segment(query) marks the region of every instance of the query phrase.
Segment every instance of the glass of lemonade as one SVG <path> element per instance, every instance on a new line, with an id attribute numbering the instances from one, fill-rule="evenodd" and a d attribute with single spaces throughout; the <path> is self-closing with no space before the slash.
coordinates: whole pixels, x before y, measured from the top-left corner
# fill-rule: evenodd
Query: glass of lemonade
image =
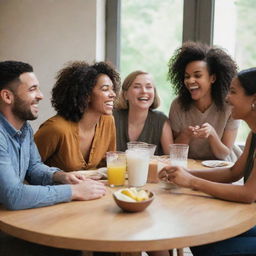
<path id="1" fill-rule="evenodd" d="M 173 165 L 184 167 L 186 168 L 187 167 L 187 163 L 188 155 L 189 145 L 185 144 L 170 144 L 170 164 Z"/>
<path id="2" fill-rule="evenodd" d="M 106 152 L 107 166 L 107 170 L 108 182 L 111 187 L 122 186 L 123 186 L 125 182 L 126 166 L 126 155 L 124 152 L 116 151 Z"/>

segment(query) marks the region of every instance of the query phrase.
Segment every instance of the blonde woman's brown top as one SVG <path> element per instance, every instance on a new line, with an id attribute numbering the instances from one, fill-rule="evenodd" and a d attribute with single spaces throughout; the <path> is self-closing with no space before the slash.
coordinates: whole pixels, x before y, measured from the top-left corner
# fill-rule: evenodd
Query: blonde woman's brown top
<path id="1" fill-rule="evenodd" d="M 92 169 L 99 167 L 105 159 L 105 152 L 115 150 L 116 140 L 114 120 L 112 116 L 102 115 L 95 129 L 95 133 L 91 148 L 88 162 L 86 162 L 80 150 L 79 144 L 78 123 L 66 120 L 62 117 L 57 115 L 49 119 L 41 125 L 35 136 L 35 141 L 36 143 L 43 162 L 47 165 L 57 167 L 65 171 L 70 171 Z"/>

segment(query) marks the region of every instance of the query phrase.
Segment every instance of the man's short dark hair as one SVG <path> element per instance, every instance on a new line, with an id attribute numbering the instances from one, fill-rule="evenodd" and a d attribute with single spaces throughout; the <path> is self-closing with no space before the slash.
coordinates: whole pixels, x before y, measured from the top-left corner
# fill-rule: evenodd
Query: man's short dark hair
<path id="1" fill-rule="evenodd" d="M 17 82 L 19 82 L 19 76 L 24 73 L 29 72 L 33 72 L 33 67 L 29 64 L 23 62 L 17 61 L 2 61 L 4 62 L 0 62 L 0 90 L 1 90 L 8 87 L 9 84 L 16 81 Z"/>

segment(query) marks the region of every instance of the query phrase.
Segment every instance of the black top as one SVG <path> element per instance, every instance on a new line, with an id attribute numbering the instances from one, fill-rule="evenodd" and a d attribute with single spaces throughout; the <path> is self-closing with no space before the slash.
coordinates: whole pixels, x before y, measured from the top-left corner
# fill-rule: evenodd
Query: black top
<path id="1" fill-rule="evenodd" d="M 164 123 L 168 119 L 166 115 L 159 111 L 154 110 L 150 110 L 149 112 L 142 131 L 137 140 L 151 144 L 155 144 L 157 146 L 156 148 L 155 155 L 162 155 L 163 151 L 161 145 L 161 139 L 162 131 Z M 127 144 L 130 140 L 128 134 L 128 110 L 115 110 L 113 113 L 115 120 L 116 127 L 117 151 L 125 151 L 127 148 Z"/>
<path id="2" fill-rule="evenodd" d="M 247 159 L 246 166 L 244 174 L 244 183 L 246 182 L 250 175 L 253 167 L 253 163 L 256 156 L 256 133 L 252 133 L 251 143 L 250 146 L 249 153 Z"/>

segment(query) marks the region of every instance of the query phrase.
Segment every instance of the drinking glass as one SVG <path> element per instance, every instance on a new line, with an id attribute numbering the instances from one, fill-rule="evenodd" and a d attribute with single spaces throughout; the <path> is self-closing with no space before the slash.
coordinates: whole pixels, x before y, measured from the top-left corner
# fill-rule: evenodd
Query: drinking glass
<path id="1" fill-rule="evenodd" d="M 170 144 L 170 164 L 173 165 L 184 167 L 186 168 L 187 167 L 187 163 L 188 155 L 189 145 L 185 144 Z"/>
<path id="2" fill-rule="evenodd" d="M 137 141 L 129 141 L 131 142 L 127 142 L 127 149 L 138 148 L 143 147 L 144 145 L 144 148 L 147 144 L 148 143 Z"/>
<path id="3" fill-rule="evenodd" d="M 156 183 L 158 182 L 157 165 L 156 157 L 154 157 L 154 154 L 156 149 L 156 145 L 154 144 L 150 144 L 145 142 L 135 141 L 130 141 L 132 142 L 128 142 L 127 145 L 128 149 L 130 149 L 139 148 L 148 150 L 150 158 L 149 166 L 148 169 L 148 173 L 147 182 L 152 183 Z"/>
<path id="4" fill-rule="evenodd" d="M 107 168 L 107 170 L 108 182 L 111 187 L 122 186 L 123 186 L 125 182 L 126 164 L 126 156 L 125 152 L 116 151 L 106 152 Z"/>
<path id="5" fill-rule="evenodd" d="M 149 166 L 150 152 L 148 148 L 133 148 L 126 150 L 127 165 L 128 175 L 128 185 L 133 187 L 138 187 L 143 186 L 145 185 L 147 181 L 148 171 Z"/>
<path id="6" fill-rule="evenodd" d="M 148 175 L 147 182 L 150 183 L 157 183 L 159 182 L 158 175 L 158 158 L 160 157 L 156 156 L 151 156 L 150 159 L 149 167 L 148 171 Z"/>
<path id="7" fill-rule="evenodd" d="M 156 149 L 156 145 L 154 144 L 147 144 L 148 150 L 149 148 L 150 157 L 153 157 Z"/>
<path id="8" fill-rule="evenodd" d="M 155 152 L 156 148 L 156 145 L 154 144 L 150 144 L 145 142 L 135 141 L 129 141 L 131 142 L 127 142 L 127 147 L 128 149 L 137 148 L 142 148 L 149 149 L 150 156 L 153 156 Z"/>

